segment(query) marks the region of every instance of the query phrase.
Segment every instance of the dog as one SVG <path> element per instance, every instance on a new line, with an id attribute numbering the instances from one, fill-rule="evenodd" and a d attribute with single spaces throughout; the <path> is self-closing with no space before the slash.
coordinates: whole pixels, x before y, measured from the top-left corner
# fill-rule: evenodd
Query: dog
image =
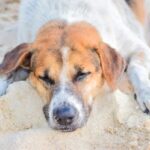
<path id="1" fill-rule="evenodd" d="M 12 82 L 29 78 L 31 83 L 38 91 L 44 100 L 45 106 L 43 109 L 46 117 L 51 128 L 63 131 L 73 131 L 83 126 L 87 121 L 95 98 L 103 88 L 106 82 L 112 91 L 118 88 L 118 83 L 124 71 L 126 71 L 135 93 L 139 104 L 141 108 L 144 112 L 149 113 L 150 109 L 150 99 L 149 62 L 150 50 L 144 36 L 145 10 L 144 1 L 132 0 L 128 1 L 118 0 L 78 0 L 74 1 L 58 0 L 23 0 L 21 4 L 19 20 L 18 39 L 18 46 L 6 54 L 2 63 L 0 66 L 1 82 L 0 83 L 1 87 L 0 92 L 1 95 L 5 93 L 8 86 Z"/>

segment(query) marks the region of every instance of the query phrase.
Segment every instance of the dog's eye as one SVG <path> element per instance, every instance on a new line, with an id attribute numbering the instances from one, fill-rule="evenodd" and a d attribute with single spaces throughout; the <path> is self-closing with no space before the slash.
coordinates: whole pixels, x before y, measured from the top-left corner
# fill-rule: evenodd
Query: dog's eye
<path id="1" fill-rule="evenodd" d="M 46 76 L 39 76 L 39 78 L 45 82 L 47 84 L 54 85 L 55 83 L 55 81 L 51 78 L 49 76 L 45 75 Z"/>
<path id="2" fill-rule="evenodd" d="M 87 77 L 90 73 L 91 75 L 91 72 L 84 72 L 81 71 L 77 72 L 77 73 L 74 78 L 74 81 L 80 81 Z"/>

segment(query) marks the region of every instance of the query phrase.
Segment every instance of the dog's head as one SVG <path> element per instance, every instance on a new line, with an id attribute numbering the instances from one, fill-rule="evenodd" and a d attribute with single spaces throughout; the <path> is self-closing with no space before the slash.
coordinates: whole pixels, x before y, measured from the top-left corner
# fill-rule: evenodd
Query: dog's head
<path id="1" fill-rule="evenodd" d="M 84 125 L 85 121 L 86 122 L 90 112 L 92 103 L 95 97 L 99 92 L 102 88 L 105 81 L 107 82 L 111 89 L 115 90 L 117 81 L 124 69 L 124 61 L 122 57 L 113 49 L 106 44 L 102 42 L 100 36 L 94 27 L 89 24 L 85 22 L 81 22 L 68 25 L 62 21 L 52 21 L 42 27 L 38 34 L 36 39 L 33 43 L 29 44 L 22 44 L 17 47 L 13 50 L 6 54 L 3 62 L 0 67 L 0 73 L 6 74 L 10 74 L 16 70 L 21 66 L 25 68 L 30 69 L 30 73 L 29 78 L 32 84 L 42 96 L 45 100 L 45 114 L 50 126 L 55 129 L 66 131 L 72 131 Z"/>

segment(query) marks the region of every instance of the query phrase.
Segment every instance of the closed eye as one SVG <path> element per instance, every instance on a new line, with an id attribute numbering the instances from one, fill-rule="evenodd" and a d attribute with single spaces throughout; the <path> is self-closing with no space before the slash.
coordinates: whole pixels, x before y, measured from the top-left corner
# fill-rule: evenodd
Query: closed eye
<path id="1" fill-rule="evenodd" d="M 39 79 L 43 80 L 46 84 L 53 85 L 55 84 L 55 81 L 47 75 L 43 76 L 39 76 Z"/>
<path id="2" fill-rule="evenodd" d="M 78 71 L 76 75 L 75 75 L 73 80 L 76 81 L 80 81 L 84 79 L 89 75 L 92 73 L 90 72 L 86 72 Z"/>

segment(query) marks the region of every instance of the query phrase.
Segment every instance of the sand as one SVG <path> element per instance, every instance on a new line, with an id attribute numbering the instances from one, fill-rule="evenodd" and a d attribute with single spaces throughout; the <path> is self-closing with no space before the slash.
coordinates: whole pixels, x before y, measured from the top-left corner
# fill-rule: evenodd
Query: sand
<path id="1" fill-rule="evenodd" d="M 132 95 L 127 95 L 123 93 L 118 90 L 112 94 L 104 93 L 99 96 L 94 103 L 92 112 L 88 121 L 86 125 L 82 128 L 74 132 L 65 133 L 53 130 L 49 128 L 42 111 L 43 101 L 34 88 L 30 85 L 29 81 L 22 81 L 11 84 L 8 89 L 6 95 L 0 97 L 0 150 L 74 150 L 78 149 L 83 150 L 150 150 L 150 116 L 142 113 Z M 0 1 L 0 61 L 6 52 L 12 49 L 16 44 L 17 21 L 18 7 L 18 2 L 13 0 Z"/>

